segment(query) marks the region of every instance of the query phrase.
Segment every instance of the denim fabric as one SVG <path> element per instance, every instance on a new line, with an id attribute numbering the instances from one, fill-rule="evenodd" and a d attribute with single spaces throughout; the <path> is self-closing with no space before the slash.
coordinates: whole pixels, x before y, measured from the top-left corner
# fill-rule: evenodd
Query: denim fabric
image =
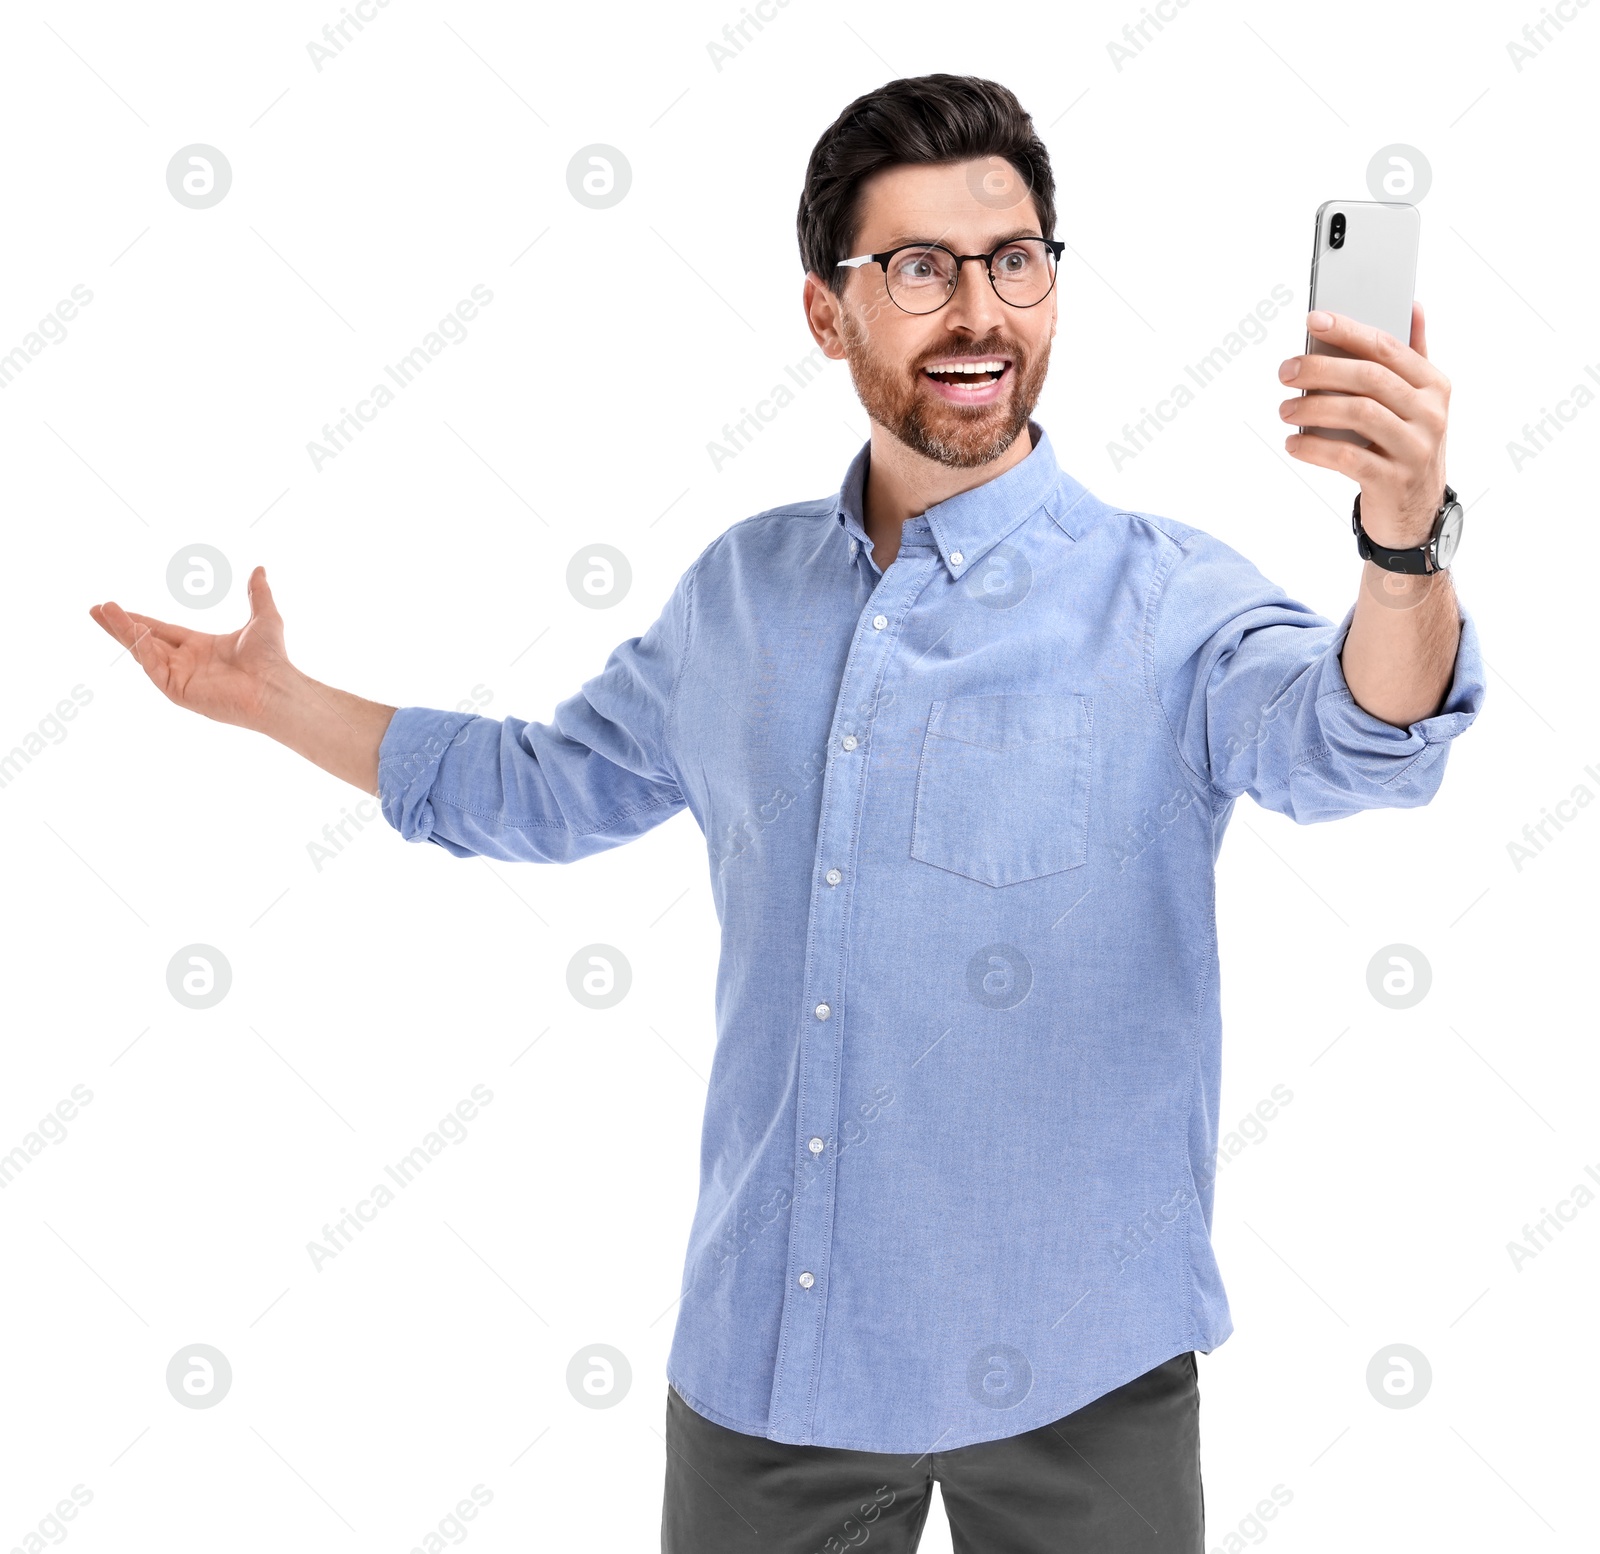
<path id="1" fill-rule="evenodd" d="M 630 840 L 687 807 L 703 830 L 722 941 L 716 987 L 717 1041 L 701 1135 L 700 1182 L 667 1378 L 699 1413 L 730 1428 L 784 1442 L 913 1454 L 1011 1436 L 1055 1420 L 1185 1350 L 1211 1351 L 1233 1328 L 1210 1237 L 1218 1130 L 1221 1026 L 1212 869 L 1239 795 L 1303 823 L 1428 802 L 1485 693 L 1477 633 L 1467 612 L 1444 711 L 1401 729 L 1370 715 L 1350 696 L 1338 657 L 1355 608 L 1337 626 L 1287 594 L 1229 546 L 1193 526 L 1104 504 L 1057 466 L 1048 437 L 1032 422 L 1033 451 L 1006 473 L 904 522 L 899 556 L 880 571 L 861 522 L 867 445 L 835 494 L 740 520 L 703 549 L 647 632 L 628 641 L 544 723 L 410 707 L 397 711 L 380 747 L 380 803 L 392 827 L 458 855 L 566 863 Z"/>

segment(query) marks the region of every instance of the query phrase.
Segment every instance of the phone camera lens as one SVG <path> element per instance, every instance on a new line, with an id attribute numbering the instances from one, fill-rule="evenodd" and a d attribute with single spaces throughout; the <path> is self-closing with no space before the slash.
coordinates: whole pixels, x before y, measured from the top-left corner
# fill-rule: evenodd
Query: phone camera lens
<path id="1" fill-rule="evenodd" d="M 1333 249 L 1338 249 L 1342 247 L 1344 242 L 1346 225 L 1346 219 L 1344 213 L 1335 213 L 1331 218 L 1329 232 L 1329 246 Z"/>

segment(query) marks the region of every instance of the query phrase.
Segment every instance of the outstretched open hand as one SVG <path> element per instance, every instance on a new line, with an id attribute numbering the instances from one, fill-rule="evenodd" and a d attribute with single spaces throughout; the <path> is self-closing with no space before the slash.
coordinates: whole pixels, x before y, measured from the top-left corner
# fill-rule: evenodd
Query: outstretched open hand
<path id="1" fill-rule="evenodd" d="M 220 722 L 249 727 L 257 726 L 273 691 L 293 671 L 286 656 L 283 620 L 275 605 L 262 565 L 255 567 L 247 582 L 251 617 L 239 630 L 223 635 L 207 634 L 127 610 L 112 601 L 90 607 L 89 615 L 132 654 L 157 688 L 175 704 Z"/>

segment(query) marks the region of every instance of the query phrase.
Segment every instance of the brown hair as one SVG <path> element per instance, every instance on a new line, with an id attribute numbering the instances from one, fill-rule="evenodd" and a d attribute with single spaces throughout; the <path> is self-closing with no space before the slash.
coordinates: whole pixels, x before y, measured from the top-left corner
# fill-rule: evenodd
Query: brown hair
<path id="1" fill-rule="evenodd" d="M 860 186 L 879 170 L 899 164 L 939 164 L 998 156 L 1011 163 L 1033 199 L 1043 236 L 1053 238 L 1056 218 L 1054 181 L 1047 150 L 1015 95 L 1001 84 L 977 77 L 938 73 L 890 81 L 850 103 L 820 137 L 809 158 L 797 219 L 798 244 L 804 270 L 818 275 L 837 293 L 848 273 L 838 268 L 838 260 L 849 256 L 858 229 Z"/>

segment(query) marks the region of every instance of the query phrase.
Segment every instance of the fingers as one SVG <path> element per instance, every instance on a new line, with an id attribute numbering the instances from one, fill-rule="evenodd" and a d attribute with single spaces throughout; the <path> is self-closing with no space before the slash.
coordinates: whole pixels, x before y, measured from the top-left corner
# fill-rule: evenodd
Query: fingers
<path id="1" fill-rule="evenodd" d="M 183 628 L 134 612 L 127 612 L 113 601 L 90 608 L 91 617 L 122 645 L 129 648 L 139 635 L 150 635 L 173 646 L 180 646 L 190 633 Z"/>
<path id="2" fill-rule="evenodd" d="M 151 627 L 166 625 L 159 622 L 148 622 L 146 617 L 133 617 L 112 601 L 90 609 L 91 616 L 126 649 L 154 683 L 165 693 L 170 682 L 172 644 L 157 634 Z M 177 628 L 164 627 L 169 633 Z"/>
<path id="3" fill-rule="evenodd" d="M 182 627 L 134 612 L 126 612 L 131 620 L 137 623 L 152 635 L 173 646 L 181 646 L 193 633 Z"/>
<path id="4" fill-rule="evenodd" d="M 125 648 L 131 648 L 142 628 L 116 602 L 108 601 L 103 604 L 91 607 L 89 612 L 99 625 Z"/>
<path id="5" fill-rule="evenodd" d="M 1384 470 L 1384 461 L 1379 454 L 1350 442 L 1304 433 L 1290 435 L 1285 442 L 1286 451 L 1293 457 L 1303 462 L 1338 471 L 1361 483 L 1364 488 L 1375 482 Z"/>
<path id="6" fill-rule="evenodd" d="M 1409 454 L 1419 460 L 1426 455 L 1427 442 L 1416 428 L 1373 399 L 1351 394 L 1316 393 L 1287 400 L 1280 405 L 1280 418 L 1295 425 L 1346 429 L 1358 432 L 1389 456 L 1403 459 Z"/>
<path id="7" fill-rule="evenodd" d="M 1411 349 L 1424 358 L 1428 355 L 1426 339 L 1426 324 L 1422 304 L 1414 300 L 1412 311 L 1411 334 L 1410 343 Z"/>
<path id="8" fill-rule="evenodd" d="M 1408 383 L 1418 388 L 1436 385 L 1442 377 L 1425 357 L 1386 332 L 1343 315 L 1314 311 L 1308 314 L 1307 329 L 1313 338 L 1340 347 L 1356 357 L 1376 362 L 1397 374 Z"/>
<path id="9" fill-rule="evenodd" d="M 1415 413 L 1423 398 L 1423 393 L 1389 368 L 1374 362 L 1351 357 L 1333 357 L 1310 354 L 1287 359 L 1279 369 L 1280 381 L 1308 391 L 1332 391 L 1365 396 L 1378 402 L 1396 415 L 1405 419 Z"/>

